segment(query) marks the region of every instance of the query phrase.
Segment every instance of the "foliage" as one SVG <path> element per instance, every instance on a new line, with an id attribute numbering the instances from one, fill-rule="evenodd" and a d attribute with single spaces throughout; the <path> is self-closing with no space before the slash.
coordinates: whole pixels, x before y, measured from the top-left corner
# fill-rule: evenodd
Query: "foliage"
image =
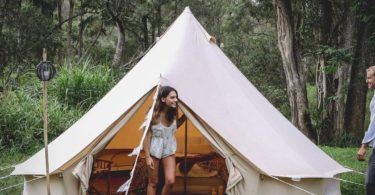
<path id="1" fill-rule="evenodd" d="M 68 106 L 76 107 L 78 110 L 85 111 L 90 108 L 98 101 L 113 87 L 116 82 L 116 77 L 108 66 L 98 65 L 92 65 L 90 61 L 88 60 L 82 64 L 73 66 L 72 70 L 64 66 L 59 70 L 59 74 L 51 87 L 52 94 L 56 97 L 58 101 Z"/>
<path id="2" fill-rule="evenodd" d="M 322 118 L 321 111 L 322 110 L 316 109 L 316 90 L 315 86 L 308 84 L 307 85 L 307 96 L 309 104 L 309 109 L 311 116 L 311 120 L 313 127 L 313 128 L 316 132 L 317 136 L 317 144 L 321 143 L 320 142 L 320 139 L 322 135 L 321 128 L 322 130 L 322 123 L 321 116 Z"/>
<path id="3" fill-rule="evenodd" d="M 4 66 L 9 66 L 13 63 L 17 63 L 17 66 L 13 66 L 9 67 L 15 72 L 19 72 L 27 69 L 31 62 L 36 64 L 39 60 L 41 55 L 42 47 L 50 46 L 49 51 L 56 51 L 59 47 L 59 35 L 56 31 L 55 36 L 47 36 L 52 32 L 54 19 L 46 16 L 42 9 L 40 9 L 30 1 L 24 1 L 20 2 L 16 1 L 8 1 L 5 7 L 1 6 L 0 12 L 5 13 L 0 15 L 3 18 L 0 18 L 1 23 L 0 24 L 0 63 Z"/>
<path id="4" fill-rule="evenodd" d="M 113 73 L 106 65 L 92 65 L 90 61 L 86 60 L 85 62 L 79 65 L 74 65 L 72 69 L 68 69 L 65 65 L 58 70 L 58 74 L 52 81 L 48 82 L 48 98 L 49 128 L 49 140 L 52 140 L 73 124 L 76 120 L 107 93 L 114 85 L 120 75 Z M 19 77 L 20 86 L 12 90 L 8 90 L 0 94 L 0 130 L 0 151 L 8 149 L 18 152 L 31 153 L 39 149 L 43 144 L 43 129 L 42 106 L 42 88 L 40 82 L 35 75 L 34 71 L 26 73 Z"/>
<path id="5" fill-rule="evenodd" d="M 15 91 L 8 92 L 1 97 L 0 108 L 0 133 L 0 151 L 6 150 L 12 150 L 25 153 L 31 153 L 40 149 L 43 144 L 43 127 L 42 108 L 42 104 L 40 95 L 34 97 L 26 88 L 22 88 Z M 54 98 L 50 98 L 49 103 L 49 138 L 52 140 L 59 135 L 73 123 L 81 115 L 80 111 L 73 109 L 69 109 L 65 106 L 63 106 L 57 102 Z"/>
<path id="6" fill-rule="evenodd" d="M 329 74 L 333 74 L 337 71 L 339 66 L 343 63 L 347 63 L 351 61 L 352 57 L 351 52 L 350 54 L 349 49 L 345 48 L 336 48 L 325 45 L 320 45 L 320 47 L 318 47 L 317 52 L 318 55 L 322 54 L 328 58 L 327 64 L 322 71 L 324 71 Z"/>
<path id="7" fill-rule="evenodd" d="M 344 134 L 335 140 L 333 141 L 331 145 L 333 145 L 337 147 L 354 147 L 359 145 L 358 141 L 356 139 L 352 133 L 344 133 Z"/>

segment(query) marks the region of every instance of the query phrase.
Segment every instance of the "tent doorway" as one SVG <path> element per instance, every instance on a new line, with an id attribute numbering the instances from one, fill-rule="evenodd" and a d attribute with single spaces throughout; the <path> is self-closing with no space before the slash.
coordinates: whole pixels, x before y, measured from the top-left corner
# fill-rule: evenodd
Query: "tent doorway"
<path id="1" fill-rule="evenodd" d="M 144 131 L 139 128 L 144 121 L 147 112 L 152 105 L 153 95 L 156 92 L 150 92 L 147 98 L 144 102 L 129 120 L 123 125 L 112 139 L 108 143 L 103 150 L 94 155 L 93 170 L 90 178 L 88 194 L 116 194 L 117 189 L 130 178 L 130 172 L 136 163 L 132 181 L 128 194 L 146 194 L 148 177 L 146 164 L 144 159 L 144 155 L 141 151 L 137 164 L 136 162 L 136 156 L 128 156 L 140 144 Z M 217 153 L 208 141 L 188 118 L 187 121 L 178 128 L 176 132 L 177 147 L 176 156 L 176 181 L 172 193 L 175 194 L 224 194 L 226 184 L 228 177 L 228 172 L 226 167 L 224 158 Z M 161 187 L 163 182 L 162 173 L 159 182 Z M 183 111 L 179 108 L 179 115 Z M 161 169 L 160 173 L 164 172 Z"/>

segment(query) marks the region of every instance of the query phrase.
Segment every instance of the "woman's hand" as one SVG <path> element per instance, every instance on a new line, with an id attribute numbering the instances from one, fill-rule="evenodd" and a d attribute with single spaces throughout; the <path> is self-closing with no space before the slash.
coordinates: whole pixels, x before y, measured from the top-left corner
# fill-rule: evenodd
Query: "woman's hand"
<path id="1" fill-rule="evenodd" d="M 151 156 L 147 156 L 149 157 L 146 157 L 146 162 L 147 166 L 148 166 L 152 169 L 154 169 L 154 164 L 153 160 Z"/>

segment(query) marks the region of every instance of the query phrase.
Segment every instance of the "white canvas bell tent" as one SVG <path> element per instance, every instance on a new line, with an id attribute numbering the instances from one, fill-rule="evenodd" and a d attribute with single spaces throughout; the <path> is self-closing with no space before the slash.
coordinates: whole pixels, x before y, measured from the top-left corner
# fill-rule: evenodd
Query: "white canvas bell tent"
<path id="1" fill-rule="evenodd" d="M 151 107 L 153 95 L 158 85 L 170 85 L 178 90 L 180 111 L 188 117 L 187 136 L 188 143 L 186 149 L 184 124 L 177 132 L 178 148 L 177 155 L 184 153 L 207 153 L 214 150 L 224 158 L 229 172 L 228 184 L 226 189 L 228 194 L 303 194 L 307 193 L 322 194 L 341 194 L 339 182 L 336 178 L 340 173 L 350 171 L 333 160 L 309 140 L 280 113 L 241 73 L 217 46 L 212 38 L 194 17 L 187 7 L 155 45 L 129 73 L 89 111 L 71 127 L 49 144 L 49 160 L 51 176 L 51 189 L 53 195 L 66 194 L 73 195 L 81 193 L 87 189 L 93 161 L 98 156 L 107 157 L 111 155 L 111 151 L 133 149 L 140 145 L 143 131 L 138 130 L 144 120 L 147 109 Z M 46 194 L 44 150 L 42 150 L 16 167 L 12 175 L 25 175 L 24 194 L 31 195 Z M 117 162 L 125 167 L 132 168 L 132 163 Z M 72 175 L 73 169 L 78 177 Z"/>

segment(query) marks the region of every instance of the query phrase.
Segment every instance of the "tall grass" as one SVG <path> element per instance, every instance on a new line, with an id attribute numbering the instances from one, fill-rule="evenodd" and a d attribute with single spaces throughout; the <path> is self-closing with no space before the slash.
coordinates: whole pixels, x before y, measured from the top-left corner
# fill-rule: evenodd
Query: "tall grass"
<path id="1" fill-rule="evenodd" d="M 73 65 L 72 69 L 65 68 L 68 66 L 59 67 L 57 76 L 52 81 L 48 82 L 48 95 L 49 133 L 49 140 L 52 140 L 73 124 L 78 119 L 110 90 L 118 80 L 118 76 L 114 75 L 110 68 L 105 65 L 94 65 L 88 60 L 79 65 Z M 43 147 L 43 128 L 42 105 L 42 88 L 41 83 L 36 77 L 34 72 L 30 72 L 21 76 L 19 80 L 20 86 L 14 89 L 0 93 L 0 152 L 5 150 L 24 153 L 28 154 L 33 153 Z"/>
<path id="2" fill-rule="evenodd" d="M 59 76 L 56 78 L 54 83 L 51 87 L 51 91 L 57 99 L 60 102 L 69 106 L 78 108 L 79 109 L 85 111 L 92 107 L 99 100 L 114 86 L 118 79 L 117 77 L 107 65 L 100 65 L 94 66 L 90 64 L 90 61 L 86 61 L 83 63 L 75 66 L 71 69 L 64 67 L 60 69 Z"/>
<path id="3" fill-rule="evenodd" d="M 0 153 L 0 177 L 8 176 L 13 170 L 13 166 L 17 163 L 21 162 L 25 160 L 26 160 L 29 155 L 23 153 L 19 153 L 14 151 L 2 151 L 2 153 Z M 3 179 L 0 180 L 0 192 L 1 195 L 9 195 L 22 194 L 23 184 L 22 186 L 23 180 L 23 176 L 10 176 L 10 177 Z M 7 188 L 9 189 L 4 189 Z"/>
<path id="4" fill-rule="evenodd" d="M 0 178 L 10 174 L 13 169 L 2 169 L 19 163 L 25 160 L 31 155 L 43 147 L 43 129 L 42 106 L 42 86 L 40 81 L 36 77 L 32 69 L 31 71 L 20 76 L 18 84 L 0 93 Z M 63 66 L 58 69 L 58 73 L 54 79 L 48 83 L 49 140 L 53 140 L 67 129 L 110 90 L 118 80 L 120 74 L 114 74 L 107 65 L 94 65 L 88 60 L 81 64 L 72 66 L 71 70 Z M 22 184 L 24 178 L 20 176 L 14 176 L 0 180 L 0 190 L 7 187 L 18 184 Z M 21 194 L 23 185 L 19 185 L 1 192 L 0 193 L 6 195 Z"/>
<path id="5" fill-rule="evenodd" d="M 42 103 L 41 98 L 37 96 L 35 97 L 31 96 L 27 91 L 21 88 L 16 91 L 8 91 L 2 98 L 0 109 L 0 151 L 8 150 L 26 153 L 32 153 L 41 148 L 43 144 L 43 130 L 42 107 Z M 55 98 L 51 97 L 48 104 L 49 116 L 49 136 L 51 140 L 60 134 L 81 116 L 80 110 L 74 109 L 69 109 L 65 106 L 61 105 Z"/>

